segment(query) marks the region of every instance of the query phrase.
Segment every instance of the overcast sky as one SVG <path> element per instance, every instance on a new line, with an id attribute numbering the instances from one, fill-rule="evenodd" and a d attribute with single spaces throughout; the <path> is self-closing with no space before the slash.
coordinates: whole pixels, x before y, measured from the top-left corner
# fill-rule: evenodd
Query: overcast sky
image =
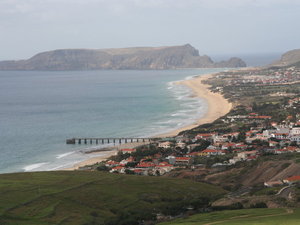
<path id="1" fill-rule="evenodd" d="M 37 53 L 43 51 L 65 48 L 111 48 L 141 46 L 156 46 L 179 45 L 189 43 L 198 49 L 201 54 L 215 55 L 222 54 L 232 54 L 284 52 L 291 49 L 300 48 L 300 0 L 0 0 L 0 60 L 28 58 Z"/>

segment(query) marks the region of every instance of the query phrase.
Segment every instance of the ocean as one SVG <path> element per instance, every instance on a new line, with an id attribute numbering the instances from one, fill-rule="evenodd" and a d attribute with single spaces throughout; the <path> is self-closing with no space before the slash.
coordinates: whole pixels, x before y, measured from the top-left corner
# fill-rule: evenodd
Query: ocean
<path id="1" fill-rule="evenodd" d="M 226 69 L 190 69 L 186 70 L 161 70 L 133 71 L 129 70 L 69 71 L 42 72 L 38 71 L 0 71 L 0 173 L 49 170 L 56 170 L 70 167 L 76 163 L 92 157 L 81 152 L 97 146 L 93 145 L 67 145 L 65 142 L 67 138 L 78 137 L 147 137 L 167 132 L 184 126 L 194 122 L 206 112 L 207 108 L 205 101 L 197 98 L 193 98 L 191 90 L 183 86 L 175 85 L 173 81 L 189 79 L 197 75 L 223 71 Z"/>

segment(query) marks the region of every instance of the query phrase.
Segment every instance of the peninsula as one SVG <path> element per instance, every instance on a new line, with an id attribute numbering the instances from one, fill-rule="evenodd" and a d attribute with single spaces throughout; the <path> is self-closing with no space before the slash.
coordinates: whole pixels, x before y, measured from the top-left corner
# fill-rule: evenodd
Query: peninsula
<path id="1" fill-rule="evenodd" d="M 139 69 L 146 70 L 153 69 L 153 70 L 188 68 L 216 68 L 220 67 L 224 68 L 245 67 L 246 63 L 241 59 L 234 57 L 227 61 L 215 62 L 207 55 L 200 56 L 199 51 L 189 44 L 180 46 L 158 47 L 137 47 L 129 48 L 107 49 L 64 49 L 45 52 L 40 53 L 26 60 L 22 60 L 0 61 L 0 70 L 29 70 L 52 71 L 85 70 L 99 70 L 104 69 L 121 70 L 130 69 L 134 70 Z"/>

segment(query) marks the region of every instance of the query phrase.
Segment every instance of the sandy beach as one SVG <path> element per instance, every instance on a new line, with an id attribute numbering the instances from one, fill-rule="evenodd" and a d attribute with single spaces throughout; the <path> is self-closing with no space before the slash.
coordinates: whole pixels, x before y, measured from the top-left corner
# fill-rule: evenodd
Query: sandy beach
<path id="1" fill-rule="evenodd" d="M 210 86 L 201 82 L 204 80 L 206 80 L 214 76 L 214 74 L 209 74 L 205 75 L 202 75 L 189 80 L 179 81 L 176 83 L 179 85 L 184 85 L 192 89 L 194 93 L 194 97 L 197 97 L 205 100 L 208 106 L 208 110 L 203 117 L 199 118 L 199 120 L 192 124 L 170 132 L 164 134 L 158 136 L 160 137 L 167 137 L 176 135 L 182 131 L 194 128 L 202 124 L 210 123 L 222 116 L 228 113 L 232 109 L 232 104 L 220 94 L 218 93 L 211 92 L 209 88 Z"/>
<path id="2" fill-rule="evenodd" d="M 179 81 L 175 84 L 184 85 L 192 89 L 194 93 L 193 97 L 197 97 L 203 99 L 207 102 L 208 108 L 207 112 L 199 120 L 192 124 L 170 132 L 162 134 L 155 137 L 169 137 L 177 135 L 180 132 L 186 130 L 191 129 L 198 126 L 202 124 L 209 123 L 228 113 L 232 109 L 232 104 L 225 99 L 222 95 L 218 93 L 214 93 L 209 90 L 209 85 L 201 83 L 203 82 L 201 81 L 211 78 L 214 74 L 210 74 L 206 75 L 202 75 L 189 80 Z M 81 167 L 95 164 L 105 160 L 111 156 L 116 155 L 119 149 L 126 148 L 136 148 L 136 147 L 148 143 L 138 143 L 130 143 L 124 144 L 110 148 L 113 150 L 104 152 L 103 156 L 96 156 L 82 162 L 76 164 L 72 167 L 64 170 L 75 170 Z M 88 154 L 99 154 L 99 152 L 96 152 Z"/>

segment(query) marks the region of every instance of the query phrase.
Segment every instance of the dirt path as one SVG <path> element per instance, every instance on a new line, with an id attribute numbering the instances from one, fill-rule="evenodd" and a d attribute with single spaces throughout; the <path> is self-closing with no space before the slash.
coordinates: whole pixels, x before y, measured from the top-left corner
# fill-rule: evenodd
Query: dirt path
<path id="1" fill-rule="evenodd" d="M 292 209 L 286 209 L 286 213 L 277 214 L 273 214 L 258 216 L 251 217 L 251 215 L 243 215 L 230 218 L 231 219 L 217 221 L 209 223 L 203 224 L 206 225 L 212 225 L 221 223 L 225 222 L 229 222 L 233 220 L 235 220 L 241 218 L 246 218 L 248 217 L 252 219 L 253 217 L 253 219 L 258 218 L 263 218 L 268 217 L 279 216 L 291 214 L 295 211 Z"/>

